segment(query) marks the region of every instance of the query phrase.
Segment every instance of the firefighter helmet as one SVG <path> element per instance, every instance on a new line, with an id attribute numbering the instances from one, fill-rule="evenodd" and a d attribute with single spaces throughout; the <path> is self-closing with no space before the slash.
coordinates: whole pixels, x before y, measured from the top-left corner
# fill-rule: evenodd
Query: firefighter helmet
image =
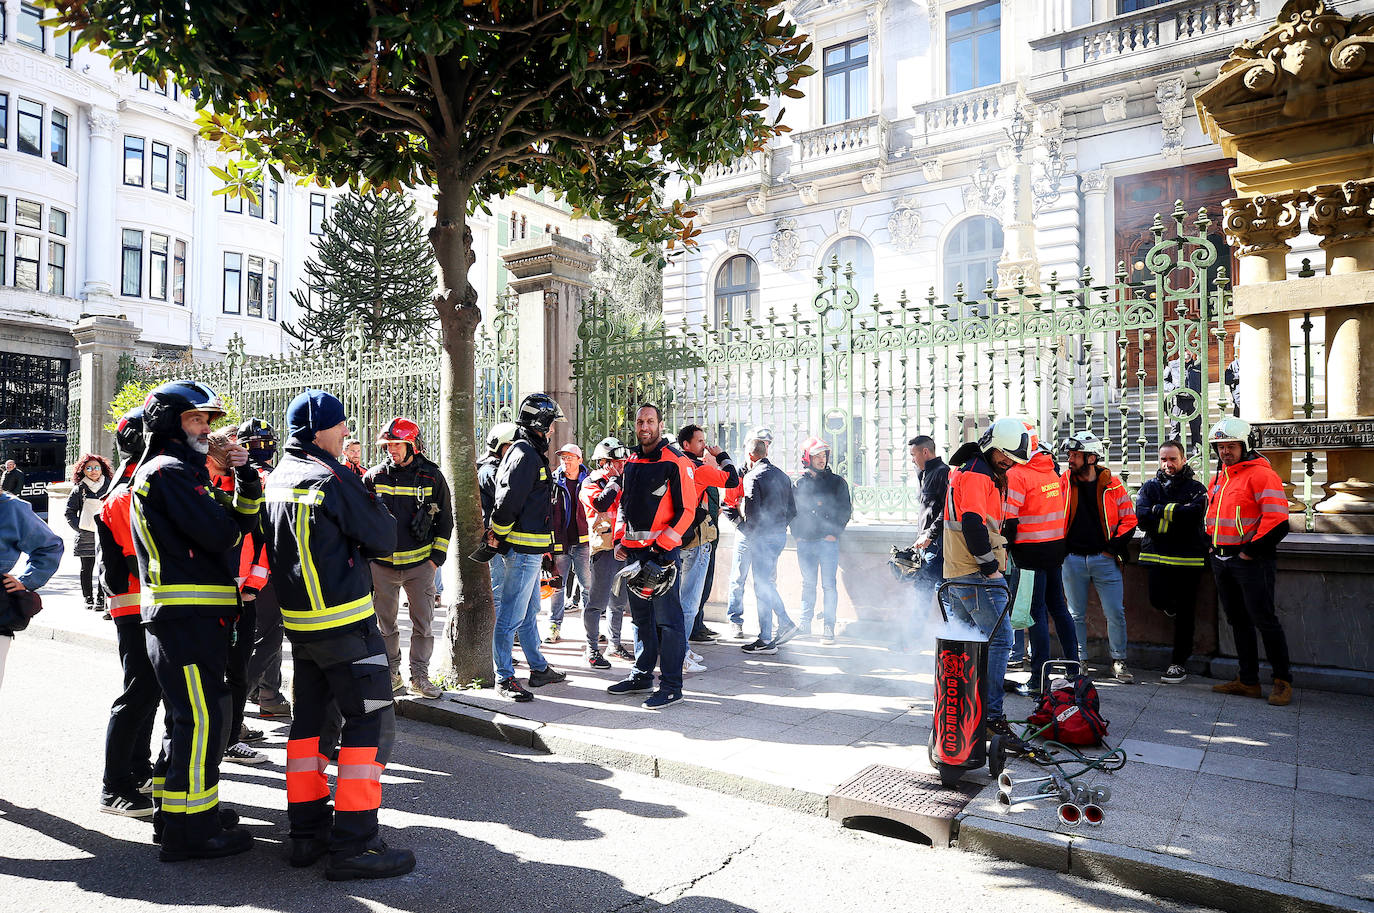
<path id="1" fill-rule="evenodd" d="M 592 459 L 594 463 L 603 460 L 616 460 L 627 459 L 629 455 L 624 445 L 616 437 L 607 437 L 600 441 L 593 450 Z"/>
<path id="2" fill-rule="evenodd" d="M 747 433 L 744 439 L 745 446 L 751 444 L 755 441 L 761 441 L 770 445 L 773 441 L 773 434 L 769 428 L 761 426 L 756 426 Z"/>
<path id="3" fill-rule="evenodd" d="M 813 454 L 824 453 L 829 454 L 831 450 L 830 445 L 820 439 L 815 437 L 810 437 L 801 445 L 801 464 L 803 468 L 811 468 Z"/>
<path id="4" fill-rule="evenodd" d="M 1027 427 L 1027 423 L 1018 418 L 1002 418 L 993 421 L 978 442 L 981 450 L 986 453 L 994 449 L 998 450 L 1018 464 L 1025 464 L 1033 453 L 1032 433 Z"/>
<path id="5" fill-rule="evenodd" d="M 1225 416 L 1212 427 L 1208 440 L 1210 445 L 1228 442 L 1240 443 L 1248 450 L 1253 448 L 1250 424 L 1241 418 L 1234 416 Z"/>
<path id="6" fill-rule="evenodd" d="M 1091 431 L 1086 430 L 1073 433 L 1065 443 L 1064 448 L 1066 452 L 1079 452 L 1096 455 L 1101 460 L 1106 458 L 1106 451 L 1104 442 Z"/>
<path id="7" fill-rule="evenodd" d="M 380 432 L 377 443 L 381 445 L 392 443 L 402 443 L 410 445 L 412 449 L 418 452 L 420 432 L 419 427 L 414 421 L 401 417 L 392 419 L 384 429 Z"/>
<path id="8" fill-rule="evenodd" d="M 123 460 L 136 460 L 144 452 L 144 409 L 140 406 L 128 411 L 117 423 L 115 434 L 115 441 L 118 452 Z"/>
<path id="9" fill-rule="evenodd" d="M 236 438 L 239 444 L 251 450 L 256 447 L 274 449 L 278 442 L 274 429 L 266 420 L 254 417 L 243 422 L 237 427 Z"/>
<path id="10" fill-rule="evenodd" d="M 930 559 L 930 553 L 918 550 L 913 547 L 902 549 L 893 546 L 888 563 L 889 568 L 896 580 L 903 583 L 910 583 L 916 580 L 926 562 Z"/>
<path id="11" fill-rule="evenodd" d="M 521 402 L 516 420 L 518 424 L 546 434 L 553 424 L 558 421 L 566 421 L 566 417 L 557 402 L 548 394 L 540 392 L 528 395 Z"/>
<path id="12" fill-rule="evenodd" d="M 499 456 L 502 447 L 514 442 L 518 427 L 514 422 L 502 422 L 493 426 L 486 437 L 486 445 L 488 453 L 493 456 Z"/>
<path id="13" fill-rule="evenodd" d="M 161 385 L 149 393 L 143 405 L 145 431 L 152 433 L 168 434 L 181 432 L 181 415 L 187 412 L 198 411 L 205 413 L 211 422 L 224 416 L 226 410 L 222 400 L 216 392 L 205 384 L 194 381 L 172 381 Z"/>
<path id="14" fill-rule="evenodd" d="M 676 563 L 660 564 L 648 558 L 634 561 L 617 574 L 613 584 L 614 591 L 618 596 L 622 582 L 626 583 L 634 594 L 645 600 L 650 600 L 669 591 L 677 580 L 678 568 Z"/>

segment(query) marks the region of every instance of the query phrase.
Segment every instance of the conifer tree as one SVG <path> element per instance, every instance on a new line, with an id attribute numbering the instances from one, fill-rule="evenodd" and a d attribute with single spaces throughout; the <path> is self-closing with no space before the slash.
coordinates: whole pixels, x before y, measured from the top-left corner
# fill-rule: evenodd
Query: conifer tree
<path id="1" fill-rule="evenodd" d="M 347 321 L 355 316 L 362 319 L 367 340 L 376 347 L 429 338 L 436 334 L 437 316 L 433 304 L 436 282 L 433 253 L 413 200 L 404 194 L 387 191 L 365 195 L 352 191 L 338 200 L 317 241 L 314 255 L 305 267 L 306 290 L 292 291 L 299 320 L 282 324 L 301 351 L 319 351 L 337 346 L 343 338 Z"/>

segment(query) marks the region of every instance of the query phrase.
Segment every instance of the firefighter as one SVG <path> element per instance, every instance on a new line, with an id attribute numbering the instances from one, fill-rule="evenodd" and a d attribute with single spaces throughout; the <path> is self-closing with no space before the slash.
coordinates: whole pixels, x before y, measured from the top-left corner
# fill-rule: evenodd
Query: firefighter
<path id="1" fill-rule="evenodd" d="M 1254 450 L 1248 422 L 1230 415 L 1221 419 L 1212 430 L 1209 441 L 1220 463 L 1210 485 L 1204 526 L 1212 548 L 1211 564 L 1221 607 L 1234 633 L 1239 667 L 1237 679 L 1212 687 L 1215 692 L 1262 698 L 1256 631 L 1263 640 L 1266 655 L 1272 667 L 1273 686 L 1267 702 L 1280 707 L 1291 703 L 1292 677 L 1286 636 L 1275 609 L 1276 546 L 1289 533 L 1289 510 L 1281 479 L 1265 458 Z"/>
<path id="2" fill-rule="evenodd" d="M 136 555 L 130 524 L 130 484 L 138 460 L 144 451 L 143 408 L 138 407 L 122 416 L 116 426 L 115 443 L 122 461 L 114 476 L 115 480 L 96 520 L 100 579 L 107 596 L 107 609 L 115 625 L 118 652 L 123 673 L 123 690 L 113 703 L 106 732 L 104 777 L 100 806 L 101 812 L 129 817 L 151 817 L 155 806 L 147 794 L 152 792 L 151 737 L 161 693 L 147 650 L 140 612 L 141 595 Z"/>
<path id="3" fill-rule="evenodd" d="M 505 553 L 505 571 L 493 634 L 493 653 L 497 693 L 502 697 L 524 703 L 534 697 L 514 676 L 512 652 L 516 633 L 530 669 L 529 687 L 540 687 L 565 681 L 567 675 L 551 668 L 539 649 L 539 635 L 536 621 L 540 606 L 540 584 L 544 554 L 553 548 L 551 475 L 548 460 L 548 432 L 555 421 L 566 421 L 559 405 L 545 393 L 533 393 L 523 399 L 518 412 L 516 435 L 499 466 L 487 540 L 489 544 Z"/>
<path id="4" fill-rule="evenodd" d="M 481 507 L 484 529 L 489 529 L 495 502 L 497 471 L 506 452 L 514 440 L 519 427 L 512 422 L 502 422 L 493 426 L 486 439 L 486 453 L 478 465 L 479 502 Z M 494 606 L 500 606 L 500 589 L 505 570 L 505 554 L 499 550 L 492 550 L 491 558 L 487 560 L 491 579 Z"/>
<path id="5" fill-rule="evenodd" d="M 627 679 L 607 687 L 610 694 L 627 694 L 653 690 L 653 669 L 659 666 L 659 686 L 641 705 L 648 709 L 661 709 L 681 701 L 687 635 L 680 598 L 679 575 L 683 537 L 694 520 L 697 501 L 692 462 L 679 448 L 664 437 L 661 412 L 655 404 L 640 405 L 635 420 L 637 446 L 631 450 L 622 475 L 616 556 L 625 560 L 627 572 L 637 564 L 641 572 L 629 580 L 629 605 L 636 632 L 635 662 Z"/>
<path id="6" fill-rule="evenodd" d="M 324 391 L 308 389 L 293 399 L 286 412 L 289 437 L 280 463 L 267 480 L 266 495 L 268 551 L 293 658 L 294 713 L 287 748 L 286 772 L 291 866 L 305 868 L 329 853 L 328 880 L 398 876 L 415 868 L 411 851 L 387 847 L 379 836 L 377 819 L 381 798 L 381 778 L 394 741 L 395 720 L 386 649 L 374 614 L 369 560 L 395 553 L 397 524 L 382 502 L 366 490 L 359 478 L 338 462 L 348 432 L 342 402 Z M 343 715 L 333 807 L 325 771 L 329 760 L 321 750 L 320 737 L 332 702 Z"/>
<path id="7" fill-rule="evenodd" d="M 1065 559 L 1066 501 L 1064 485 L 1052 454 L 1040 442 L 1032 424 L 1026 422 L 1026 429 L 1031 435 L 1029 460 L 1008 470 L 1003 531 L 1011 558 L 1020 572 L 1017 587 L 1030 586 L 1032 625 L 1028 632 L 1031 650 L 1031 675 L 1028 686 L 1017 687 L 1017 693 L 1036 694 L 1041 690 L 1043 665 L 1050 659 L 1049 623 L 1052 615 L 1064 657 L 1074 661 L 1079 657 L 1076 628 L 1066 602 L 1062 577 L 1062 567 Z"/>
<path id="8" fill-rule="evenodd" d="M 244 599 L 253 601 L 256 617 L 252 655 L 247 670 L 247 684 L 250 700 L 257 704 L 260 717 L 290 717 L 290 705 L 282 692 L 281 659 L 284 632 L 279 605 L 272 579 L 264 545 L 244 574 L 251 572 L 252 578 L 243 589 Z M 236 438 L 239 444 L 248 450 L 250 462 L 265 481 L 273 466 L 278 451 L 278 439 L 272 426 L 262 418 L 252 418 L 243 422 L 237 430 Z M 245 742 L 258 740 L 254 735 L 258 730 L 249 730 Z"/>
<path id="9" fill-rule="evenodd" d="M 377 557 L 371 565 L 378 625 L 386 644 L 393 692 L 404 692 L 405 680 L 401 673 L 400 635 L 397 623 L 401 590 L 406 592 L 411 628 L 409 644 L 410 690 L 424 698 L 440 698 L 443 692 L 430 679 L 429 668 L 434 642 L 432 627 L 436 603 L 435 570 L 444 563 L 453 527 L 453 516 L 448 486 L 439 468 L 423 454 L 418 424 L 408 418 L 392 418 L 377 439 L 387 452 L 383 463 L 369 470 L 363 479 L 365 487 L 376 495 L 395 518 L 397 545 L 392 554 Z"/>
<path id="10" fill-rule="evenodd" d="M 218 806 L 218 773 L 228 734 L 229 694 L 225 680 L 232 625 L 241 608 L 229 554 L 256 525 L 261 504 L 261 482 L 244 449 L 232 444 L 224 456 L 235 477 L 233 493 L 213 490 L 206 464 L 210 422 L 223 416 L 224 406 L 213 390 L 198 382 L 174 381 L 155 388 L 144 402 L 146 451 L 132 481 L 131 520 L 141 588 L 141 612 L 149 655 L 170 721 L 154 778 L 155 825 L 161 841 L 160 859 L 167 862 L 232 855 L 249 849 L 253 839 L 246 829 L 222 826 Z"/>
<path id="11" fill-rule="evenodd" d="M 943 524 L 943 574 L 948 583 L 946 602 L 951 617 L 976 626 L 988 640 L 987 674 L 983 682 L 984 716 L 989 735 L 1002 735 L 1008 747 L 1016 751 L 1021 744 L 1003 715 L 1003 687 L 1013 638 L 1006 611 L 1009 595 L 1003 573 L 1007 567 L 1006 541 L 1002 534 L 1003 504 L 1008 470 L 1030 461 L 1031 436 L 1020 419 L 1004 418 L 993 421 L 979 440 L 964 443 L 951 457 Z"/>
<path id="12" fill-rule="evenodd" d="M 613 593 L 612 582 L 624 565 L 615 555 L 616 520 L 621 492 L 620 479 L 629 452 L 616 437 L 606 437 L 593 449 L 592 460 L 597 467 L 580 487 L 579 499 L 587 519 L 590 543 L 591 581 L 583 612 L 584 631 L 587 643 L 586 660 L 591 668 L 606 669 L 611 665 L 601 649 L 600 623 L 603 613 L 608 615 L 610 656 L 632 662 L 635 656 L 622 644 L 623 617 L 628 603 L 625 588 Z"/>

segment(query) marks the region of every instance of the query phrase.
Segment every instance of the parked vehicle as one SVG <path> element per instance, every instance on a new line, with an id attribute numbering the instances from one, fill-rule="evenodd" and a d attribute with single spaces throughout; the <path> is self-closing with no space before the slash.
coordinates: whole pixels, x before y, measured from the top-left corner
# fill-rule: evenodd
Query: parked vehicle
<path id="1" fill-rule="evenodd" d="M 67 476 L 65 461 L 67 435 L 62 432 L 31 430 L 0 430 L 0 468 L 11 458 L 26 475 L 22 494 L 40 517 L 47 518 L 48 498 L 46 487 L 49 483 L 64 480 Z"/>

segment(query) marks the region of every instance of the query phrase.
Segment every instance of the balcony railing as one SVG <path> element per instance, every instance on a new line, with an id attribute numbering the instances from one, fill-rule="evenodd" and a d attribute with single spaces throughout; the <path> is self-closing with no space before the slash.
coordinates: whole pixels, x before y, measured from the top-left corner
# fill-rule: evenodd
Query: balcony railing
<path id="1" fill-rule="evenodd" d="M 890 128 L 887 119 L 875 113 L 866 117 L 853 119 L 796 134 L 793 138 L 793 168 L 800 171 L 813 171 L 832 166 L 885 162 L 888 152 Z"/>
<path id="2" fill-rule="evenodd" d="M 925 133 L 929 139 L 941 134 L 976 127 L 989 127 L 1012 114 L 1015 101 L 1015 83 L 1004 83 L 996 85 L 987 86 L 913 106 L 919 124 L 923 124 Z"/>
<path id="3" fill-rule="evenodd" d="M 701 194 L 718 194 L 755 189 L 768 181 L 770 170 L 771 150 L 762 150 L 741 157 L 731 162 L 708 166 L 702 173 Z"/>

